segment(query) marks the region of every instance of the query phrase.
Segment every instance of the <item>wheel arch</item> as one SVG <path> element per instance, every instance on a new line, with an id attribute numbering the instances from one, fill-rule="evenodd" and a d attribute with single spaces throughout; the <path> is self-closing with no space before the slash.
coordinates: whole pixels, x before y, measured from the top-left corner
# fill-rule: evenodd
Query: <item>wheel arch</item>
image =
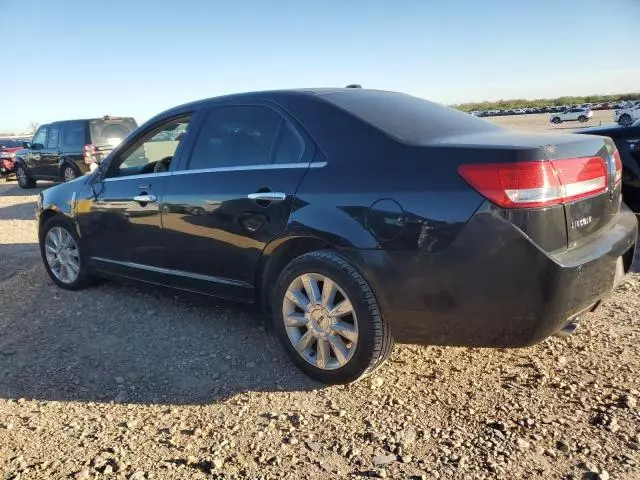
<path id="1" fill-rule="evenodd" d="M 326 240 L 312 236 L 300 234 L 292 234 L 278 237 L 270 242 L 262 253 L 256 272 L 255 280 L 256 290 L 256 301 L 260 309 L 264 312 L 268 312 L 270 304 L 269 293 L 283 269 L 294 259 L 306 253 L 321 250 L 336 250 L 336 247 Z"/>
<path id="2" fill-rule="evenodd" d="M 58 165 L 58 176 L 62 178 L 63 176 L 63 169 L 67 166 L 69 166 L 75 170 L 78 176 L 82 174 L 82 173 L 76 164 L 73 160 L 66 157 L 63 157 L 59 160 Z"/>

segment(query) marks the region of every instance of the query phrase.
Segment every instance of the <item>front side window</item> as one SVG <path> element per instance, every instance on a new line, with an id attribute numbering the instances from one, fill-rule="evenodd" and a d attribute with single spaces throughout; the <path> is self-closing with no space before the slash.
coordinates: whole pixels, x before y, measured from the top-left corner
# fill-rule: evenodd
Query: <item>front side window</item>
<path id="1" fill-rule="evenodd" d="M 271 150 L 280 124 L 284 121 L 280 115 L 270 108 L 254 106 L 230 106 L 228 107 L 215 107 L 209 113 L 199 133 L 189 162 L 188 169 L 195 169 L 262 165 L 271 163 Z"/>
<path id="2" fill-rule="evenodd" d="M 168 171 L 177 149 L 187 132 L 190 117 L 182 117 L 164 123 L 153 129 L 132 144 L 132 149 L 126 150 L 120 158 L 118 166 L 110 169 L 110 176 L 116 177 L 137 174 L 150 174 Z"/>
<path id="3" fill-rule="evenodd" d="M 50 127 L 48 134 L 46 148 L 49 149 L 53 149 L 58 147 L 59 133 L 59 127 L 57 126 L 52 126 L 54 127 Z"/>
<path id="4" fill-rule="evenodd" d="M 41 127 L 37 132 L 34 137 L 32 143 L 32 148 L 35 149 L 42 149 L 46 145 L 47 133 L 48 128 L 46 127 Z"/>

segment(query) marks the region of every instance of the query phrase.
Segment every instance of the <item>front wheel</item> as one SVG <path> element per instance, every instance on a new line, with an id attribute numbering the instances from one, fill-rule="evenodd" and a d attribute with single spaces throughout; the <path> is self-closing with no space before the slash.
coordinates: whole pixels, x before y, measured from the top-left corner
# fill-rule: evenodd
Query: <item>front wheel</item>
<path id="1" fill-rule="evenodd" d="M 581 115 L 581 116 L 578 117 L 578 121 L 581 123 L 584 123 L 588 121 L 586 120 L 588 120 L 586 116 Z"/>
<path id="2" fill-rule="evenodd" d="M 625 126 L 629 126 L 633 123 L 630 115 L 626 114 L 624 115 L 622 115 L 619 120 L 619 124 Z"/>
<path id="3" fill-rule="evenodd" d="M 32 178 L 30 176 L 25 167 L 19 164 L 16 168 L 16 176 L 19 186 L 24 189 L 30 189 L 36 187 L 36 181 Z"/>
<path id="4" fill-rule="evenodd" d="M 369 285 L 359 272 L 342 256 L 330 251 L 319 251 L 303 255 L 292 261 L 279 276 L 272 301 L 275 328 L 287 353 L 292 360 L 304 373 L 321 382 L 328 384 L 350 383 L 378 368 L 388 357 L 393 346 L 390 330 L 381 315 L 377 301 Z"/>
<path id="5" fill-rule="evenodd" d="M 47 272 L 51 278 L 59 287 L 69 290 L 78 290 L 89 286 L 91 282 L 86 260 L 82 255 L 80 239 L 72 225 L 65 219 L 59 216 L 54 216 L 45 222 L 42 228 L 40 238 L 40 245 L 41 255 Z"/>
<path id="6" fill-rule="evenodd" d="M 552 119 L 552 123 L 554 124 L 558 124 L 562 123 L 562 121 L 559 117 L 555 117 Z"/>

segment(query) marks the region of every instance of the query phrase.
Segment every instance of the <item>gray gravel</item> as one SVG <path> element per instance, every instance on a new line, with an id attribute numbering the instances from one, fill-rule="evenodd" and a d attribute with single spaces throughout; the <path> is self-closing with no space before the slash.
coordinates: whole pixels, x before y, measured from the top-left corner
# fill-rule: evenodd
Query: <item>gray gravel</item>
<path id="1" fill-rule="evenodd" d="M 93 478 L 157 479 L 184 478 L 432 478 L 455 479 L 514 478 L 640 479 L 640 344 L 640 257 L 633 272 L 598 311 L 586 317 L 583 327 L 570 339 L 553 338 L 528 349 L 506 350 L 397 346 L 389 363 L 373 376 L 351 386 L 328 388 L 313 382 L 293 368 L 274 337 L 253 310 L 161 289 L 109 283 L 81 292 L 66 292 L 52 285 L 40 263 L 33 214 L 35 198 L 12 184 L 0 184 L 0 470 L 6 479 Z"/>

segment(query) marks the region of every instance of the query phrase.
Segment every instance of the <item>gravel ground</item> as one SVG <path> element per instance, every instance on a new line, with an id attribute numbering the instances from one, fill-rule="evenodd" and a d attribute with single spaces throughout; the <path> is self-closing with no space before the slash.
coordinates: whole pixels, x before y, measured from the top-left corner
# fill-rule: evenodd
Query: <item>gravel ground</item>
<path id="1" fill-rule="evenodd" d="M 307 379 L 290 364 L 272 332 L 266 330 L 253 310 L 159 289 L 108 283 L 82 292 L 67 292 L 55 287 L 45 274 L 37 249 L 33 211 L 35 199 L 12 184 L 0 184 L 0 467 L 5 479 L 90 478 L 162 479 L 179 478 L 260 478 L 287 479 L 372 478 L 514 479 L 519 478 L 640 479 L 640 342 L 640 258 L 636 259 L 634 270 L 597 312 L 586 317 L 583 327 L 570 339 L 553 338 L 528 349 L 506 350 L 397 346 L 388 364 L 374 375 L 354 385 L 328 388 Z"/>

